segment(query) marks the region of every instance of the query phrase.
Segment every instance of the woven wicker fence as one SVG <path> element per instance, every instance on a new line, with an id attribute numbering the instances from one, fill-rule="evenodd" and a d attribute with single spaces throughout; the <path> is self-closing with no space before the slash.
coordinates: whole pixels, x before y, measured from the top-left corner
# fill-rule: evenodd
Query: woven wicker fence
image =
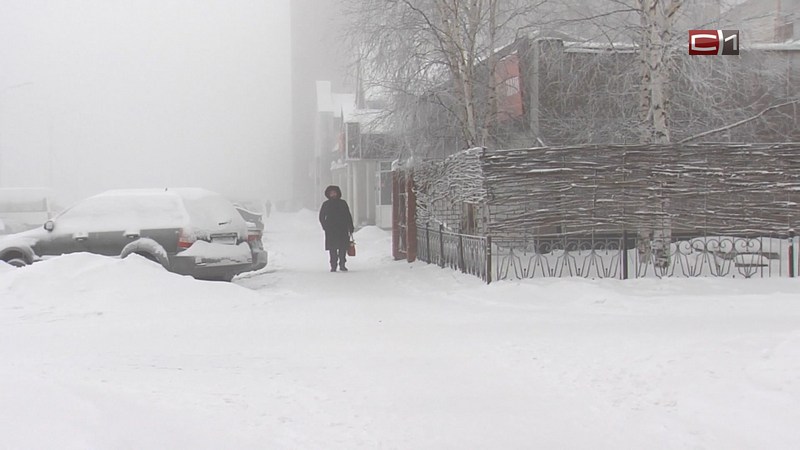
<path id="1" fill-rule="evenodd" d="M 496 269 L 511 270 L 510 262 L 524 253 L 533 269 L 520 270 L 524 275 L 537 272 L 563 276 L 565 267 L 576 267 L 566 275 L 586 275 L 585 261 L 574 260 L 574 255 L 583 252 L 602 266 L 589 262 L 589 270 L 600 276 L 627 278 L 631 274 L 647 274 L 652 263 L 652 274 L 725 275 L 724 261 L 747 270 L 739 275 L 753 277 L 753 267 L 765 267 L 762 258 L 769 259 L 770 274 L 794 274 L 794 253 L 787 247 L 793 240 L 794 229 L 800 221 L 800 143 L 778 144 L 726 144 L 611 146 L 579 146 L 488 151 L 480 148 L 465 151 L 438 162 L 430 162 L 417 167 L 414 174 L 419 226 L 441 225 L 451 232 L 463 232 L 465 204 L 478 213 L 478 223 L 471 234 L 492 237 Z M 560 269 L 539 267 L 540 257 L 556 254 L 562 255 Z M 721 262 L 697 259 L 695 254 L 721 256 Z M 596 242 L 622 242 L 611 246 L 597 246 Z M 748 262 L 747 255 L 759 257 L 759 263 Z M 600 248 L 610 256 L 597 259 Z M 771 245 L 759 244 L 755 250 L 754 239 Z M 573 243 L 553 246 L 553 242 Z M 778 251 L 771 250 L 779 240 Z M 614 250 L 628 256 L 613 255 Z M 772 271 L 772 263 L 781 265 Z"/>

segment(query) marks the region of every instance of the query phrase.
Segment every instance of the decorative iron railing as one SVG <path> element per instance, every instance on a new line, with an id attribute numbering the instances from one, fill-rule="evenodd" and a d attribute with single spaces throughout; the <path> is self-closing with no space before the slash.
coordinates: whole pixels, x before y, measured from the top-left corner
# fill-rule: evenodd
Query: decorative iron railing
<path id="1" fill-rule="evenodd" d="M 558 277 L 573 276 L 603 278 L 622 278 L 621 249 L 623 245 L 622 239 L 607 238 L 603 239 L 584 239 L 551 237 L 534 240 L 531 244 L 509 243 L 500 242 L 496 244 L 494 252 L 496 261 L 496 279 L 519 279 L 541 277 Z"/>
<path id="2" fill-rule="evenodd" d="M 703 236 L 673 236 L 666 242 L 660 243 L 652 239 L 624 234 L 620 236 L 549 236 L 520 241 L 494 241 L 488 236 L 473 236 L 445 231 L 442 227 L 434 228 L 420 225 L 417 232 L 417 259 L 474 275 L 486 281 L 550 277 L 612 278 L 621 279 L 655 277 L 709 277 L 744 278 L 794 277 L 798 270 L 797 238 L 793 235 Z"/>
<path id="3" fill-rule="evenodd" d="M 784 237 L 769 235 L 755 237 L 713 236 L 673 239 L 670 245 L 668 254 L 669 264 L 656 264 L 652 253 L 635 252 L 636 277 L 654 276 L 659 277 L 697 277 L 701 276 L 755 278 L 763 278 L 795 275 L 796 259 L 795 249 L 797 244 L 794 237 Z"/>

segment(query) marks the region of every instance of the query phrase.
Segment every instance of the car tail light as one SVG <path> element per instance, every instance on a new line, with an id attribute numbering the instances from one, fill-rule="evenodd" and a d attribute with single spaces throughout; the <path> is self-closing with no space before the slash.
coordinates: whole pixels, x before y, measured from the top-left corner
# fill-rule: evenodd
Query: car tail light
<path id="1" fill-rule="evenodd" d="M 189 248 L 196 241 L 196 237 L 192 234 L 186 232 L 185 230 L 181 229 L 179 233 L 178 240 L 178 248 L 185 249 Z"/>
<path id="2" fill-rule="evenodd" d="M 248 234 L 247 238 L 248 242 L 256 242 L 261 240 L 262 234 L 260 231 L 249 231 Z"/>

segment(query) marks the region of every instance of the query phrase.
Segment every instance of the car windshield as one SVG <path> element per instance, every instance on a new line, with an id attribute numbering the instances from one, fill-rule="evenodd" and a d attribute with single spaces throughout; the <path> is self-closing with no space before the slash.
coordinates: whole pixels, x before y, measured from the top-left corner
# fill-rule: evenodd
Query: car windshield
<path id="1" fill-rule="evenodd" d="M 185 223 L 185 213 L 177 196 L 158 194 L 140 194 L 138 195 L 103 195 L 89 198 L 77 204 L 60 215 L 57 219 L 58 228 L 68 227 L 69 231 L 144 229 L 178 227 Z"/>

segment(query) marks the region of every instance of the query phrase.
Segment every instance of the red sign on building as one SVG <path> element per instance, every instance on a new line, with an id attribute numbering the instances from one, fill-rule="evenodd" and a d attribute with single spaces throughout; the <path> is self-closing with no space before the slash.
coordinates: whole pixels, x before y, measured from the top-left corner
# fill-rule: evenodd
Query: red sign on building
<path id="1" fill-rule="evenodd" d="M 494 71 L 495 86 L 497 102 L 498 121 L 504 121 L 519 118 L 523 116 L 523 103 L 520 79 L 520 64 L 519 57 L 515 54 L 511 54 L 499 60 Z"/>

